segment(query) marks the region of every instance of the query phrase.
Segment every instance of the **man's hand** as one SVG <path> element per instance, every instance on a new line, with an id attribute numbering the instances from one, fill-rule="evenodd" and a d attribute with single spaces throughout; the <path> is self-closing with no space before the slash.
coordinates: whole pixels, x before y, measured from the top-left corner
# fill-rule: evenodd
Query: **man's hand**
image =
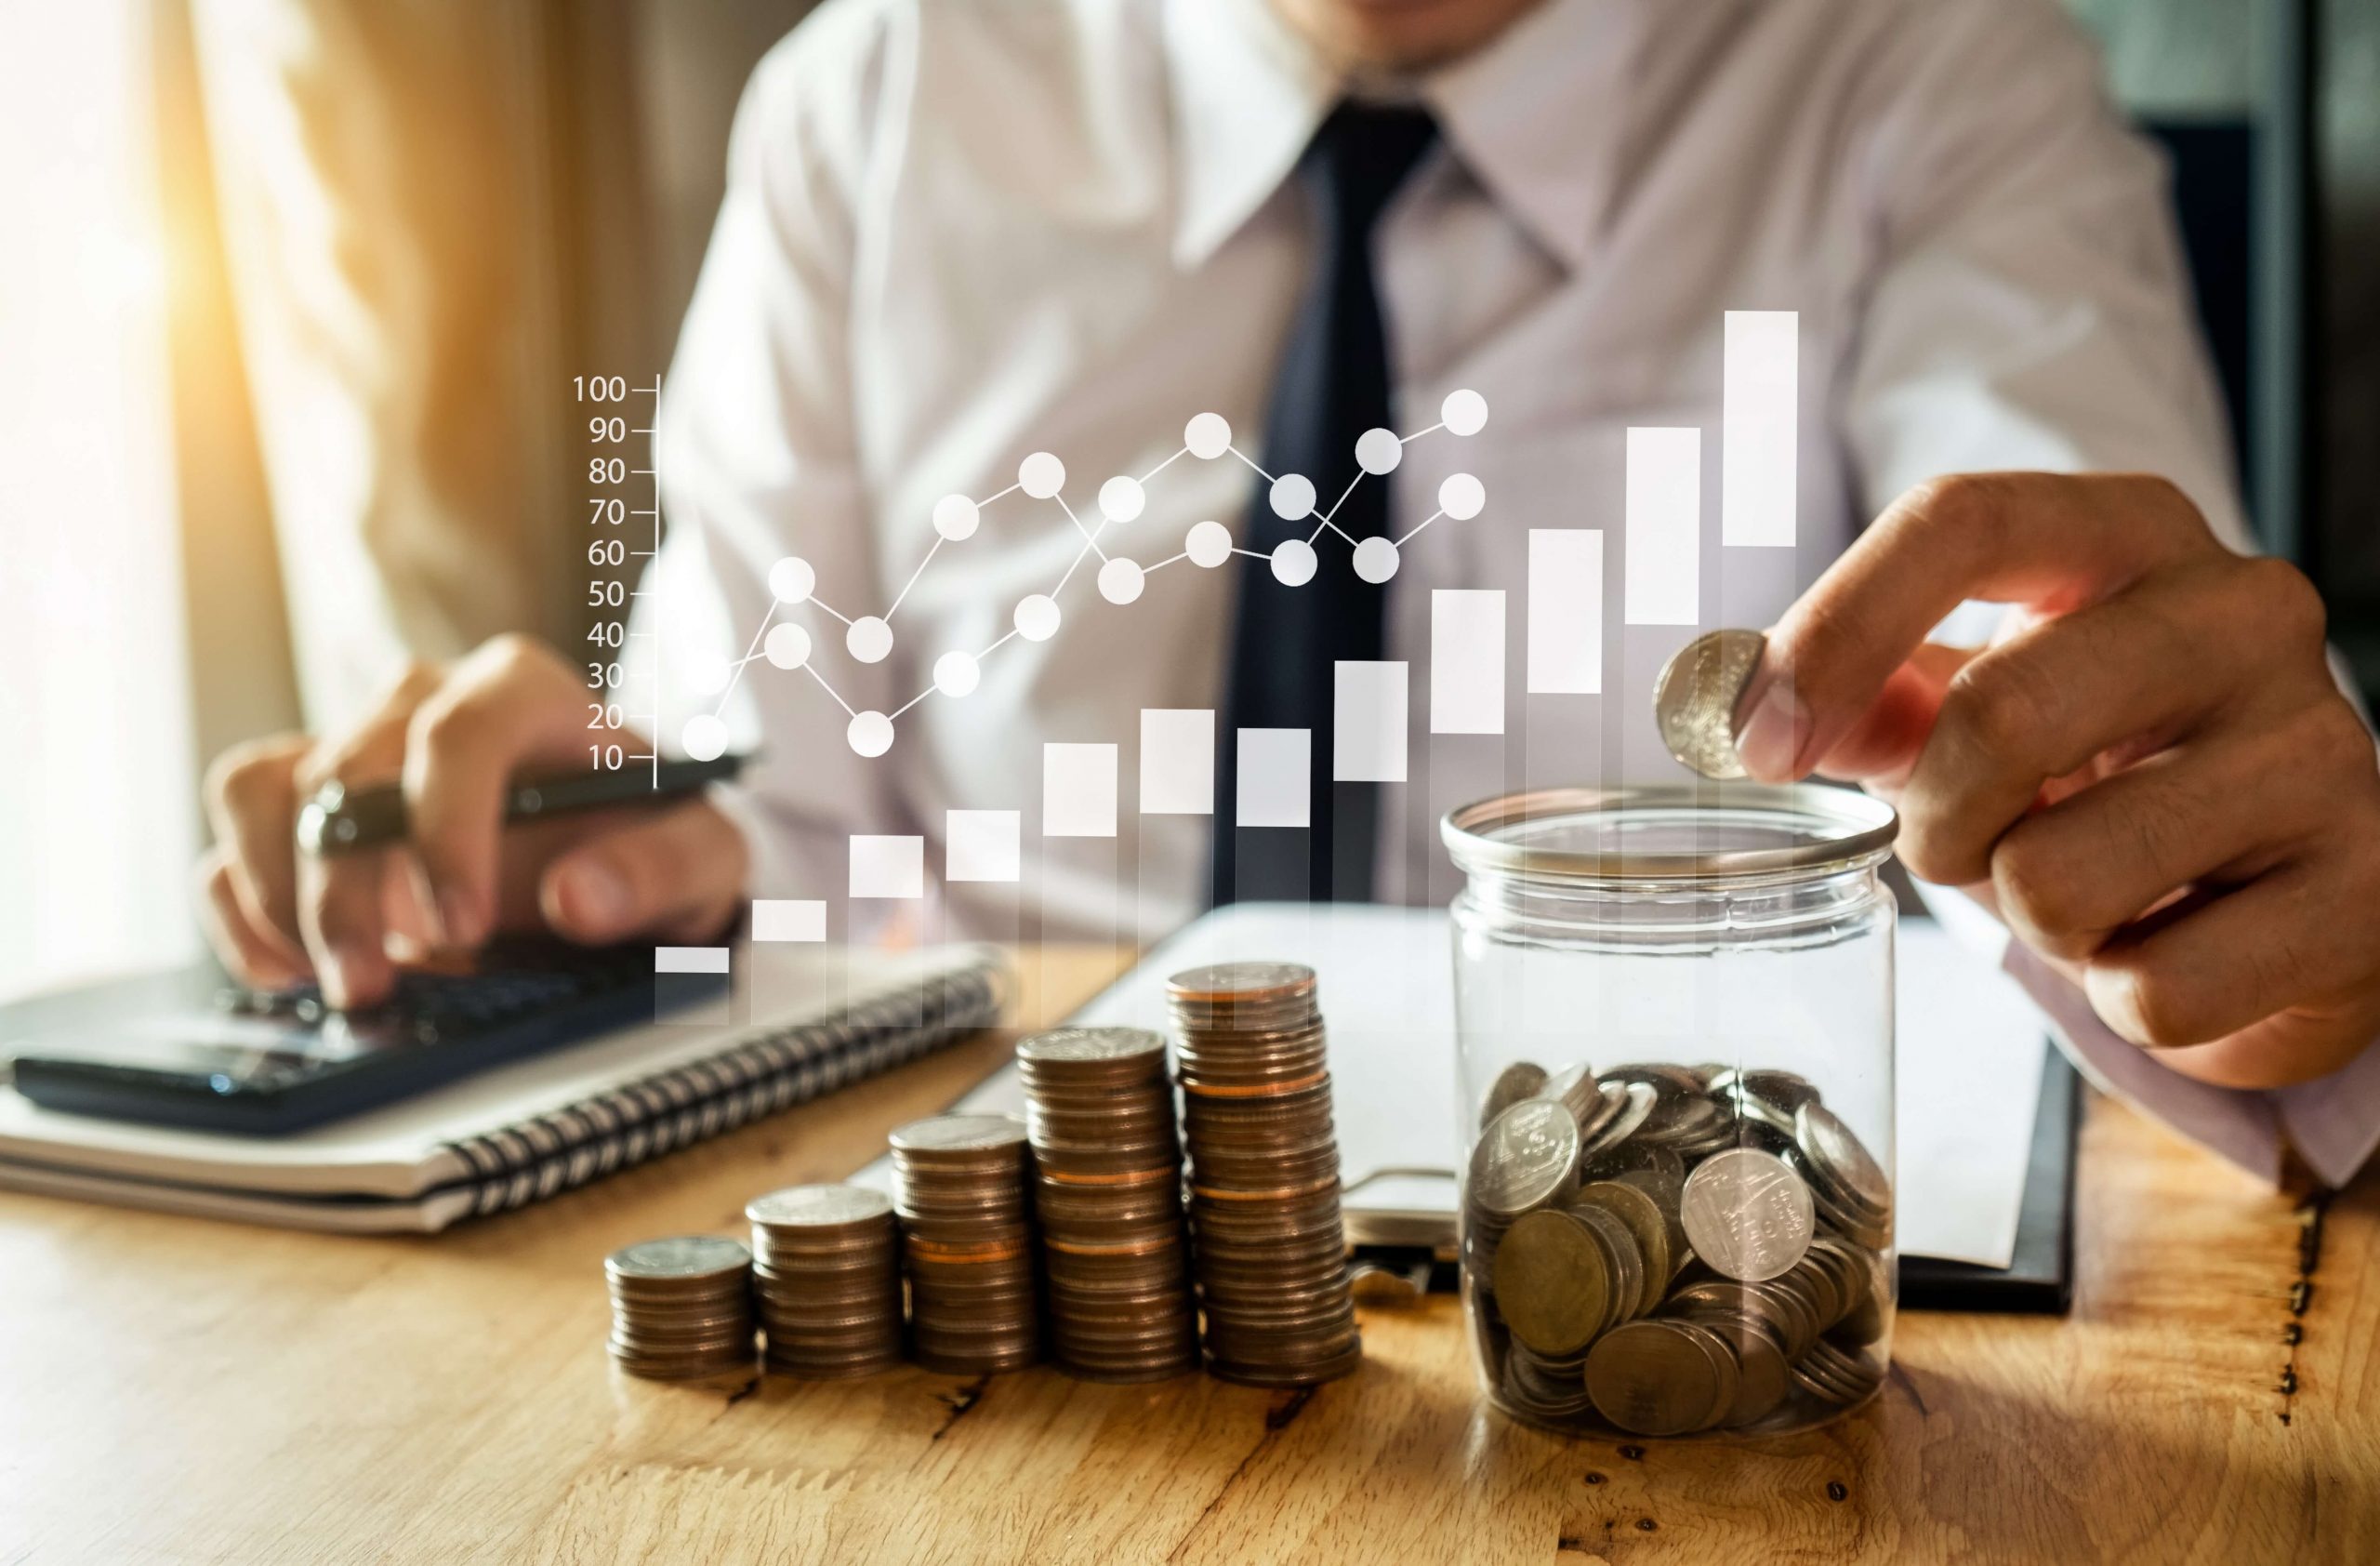
<path id="1" fill-rule="evenodd" d="M 1920 878 L 1967 888 L 1997 909 L 2016 936 L 2076 980 L 2108 1026 L 2187 1074 L 2228 1085 L 2268 1086 L 2313 1078 L 2345 1063 L 2380 1034 L 2380 769 L 2372 737 L 2326 668 L 2320 600 L 2289 564 L 2231 554 L 2176 488 L 2150 476 L 2010 474 L 1954 476 L 1920 486 L 1898 500 L 1781 619 L 1739 714 L 1739 748 L 1754 776 L 1776 782 L 1815 772 L 1864 783 L 1899 805 L 1901 857 Z M 1968 598 L 2016 604 L 2004 634 L 1980 653 L 1926 644 L 1927 630 Z"/>
<path id="2" fill-rule="evenodd" d="M 316 975 L 334 1005 L 364 1005 L 384 997 L 394 979 L 390 948 L 475 947 L 497 931 L 545 927 L 590 945 L 647 934 L 687 941 L 711 937 L 731 922 L 747 875 L 747 851 L 738 829 L 707 802 L 593 813 L 505 831 L 501 821 L 504 784 L 518 769 L 584 764 L 589 696 L 575 670 L 536 642 L 502 636 L 449 669 L 418 668 L 405 675 L 363 724 L 335 739 L 286 735 L 227 751 L 209 771 L 205 793 L 217 842 L 198 865 L 203 912 L 218 953 L 248 984 L 277 989 Z M 332 780 L 359 787 L 402 781 L 411 823 L 410 842 L 392 849 L 320 859 L 298 853 L 295 816 L 316 790 Z"/>

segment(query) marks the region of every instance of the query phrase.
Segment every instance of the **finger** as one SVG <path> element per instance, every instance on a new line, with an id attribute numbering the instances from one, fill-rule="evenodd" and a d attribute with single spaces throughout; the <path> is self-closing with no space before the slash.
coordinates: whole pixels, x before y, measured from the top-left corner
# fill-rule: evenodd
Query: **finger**
<path id="1" fill-rule="evenodd" d="M 386 996 L 395 977 L 387 951 L 383 896 L 390 857 L 386 850 L 334 856 L 299 856 L 298 885 L 300 930 L 327 1000 L 339 1008 L 369 1005 Z M 298 790 L 309 796 L 331 782 L 355 789 L 388 783 L 402 772 L 407 727 L 414 711 L 436 685 L 436 670 L 416 668 L 397 683 L 372 716 L 350 734 L 317 749 L 300 761 L 295 773 Z"/>
<path id="2" fill-rule="evenodd" d="M 574 758 L 585 720 L 582 687 L 552 655 L 524 638 L 502 637 L 478 649 L 414 714 L 403 765 L 411 838 L 447 941 L 472 946 L 484 939 L 496 921 L 502 815 L 507 782 L 522 763 L 541 758 L 556 762 Z"/>
<path id="3" fill-rule="evenodd" d="M 200 918 L 211 948 L 234 976 L 252 989 L 277 989 L 291 987 L 305 978 L 304 967 L 287 958 L 284 943 L 258 926 L 236 893 L 228 853 L 220 848 L 209 851 L 201 861 L 196 873 Z"/>
<path id="4" fill-rule="evenodd" d="M 692 941 L 714 936 L 731 922 L 742 896 L 747 873 L 747 853 L 740 832 L 721 812 L 704 801 L 694 801 L 634 819 L 565 854 L 549 868 L 540 885 L 540 906 L 551 928 L 575 941 L 596 945 L 644 934 Z"/>
<path id="5" fill-rule="evenodd" d="M 2286 595 L 2263 591 L 2264 564 L 2295 578 L 2289 567 L 2223 557 L 2162 573 L 2106 601 L 2035 625 L 1965 662 L 1950 683 L 1898 802 L 1903 823 L 1898 850 L 1915 875 L 1940 883 L 1959 884 L 1989 875 L 1992 843 L 2034 805 L 2050 780 L 2064 778 L 2121 746 L 2146 754 L 2188 737 L 2252 686 L 2262 686 L 2279 646 L 2296 657 L 2319 646 L 2319 604 L 2309 617 L 2313 631 L 2274 622 L 2289 617 L 2272 606 Z"/>
<path id="6" fill-rule="evenodd" d="M 1897 499 L 1792 606 L 1776 627 L 1746 699 L 1738 748 L 1753 776 L 1775 782 L 1803 776 L 1853 727 L 1934 626 L 1967 599 L 2025 604 L 2055 615 L 2097 601 L 2171 560 L 2221 550 L 2188 499 L 2163 480 L 2134 475 L 2008 474 L 1958 475 L 1921 485 Z"/>
<path id="7" fill-rule="evenodd" d="M 1897 797 L 1937 720 L 1945 695 L 1955 676 L 1982 650 L 1927 643 L 1920 645 L 1906 662 L 1893 671 L 1872 704 L 1816 763 L 1815 770 L 1827 776 L 1860 783 L 1877 791 Z"/>
<path id="8" fill-rule="evenodd" d="M 209 769 L 204 790 L 207 816 L 217 843 L 222 846 L 229 890 L 241 906 L 244 928 L 276 949 L 282 967 L 300 975 L 309 971 L 297 909 L 295 821 L 298 803 L 294 771 L 312 742 L 294 734 L 251 743 L 227 750 Z"/>
<path id="9" fill-rule="evenodd" d="M 2111 945 L 2084 966 L 2084 989 L 2096 1014 L 2118 1034 L 2147 1047 L 2173 1047 L 2217 1041 L 2293 1008 L 2349 994 L 2367 977 L 2369 933 L 2360 920 L 2345 918 L 2336 873 L 2318 860 L 2293 861 L 2243 886 L 2187 909 L 2145 935 Z"/>
<path id="10" fill-rule="evenodd" d="M 2207 881 L 2247 882 L 2304 848 L 2320 830 L 2333 804 L 2333 770 L 2319 762 L 2343 742 L 2334 730 L 2353 730 L 2349 742 L 2369 752 L 2370 738 L 2342 702 L 2335 714 L 2313 708 L 2273 725 L 2220 731 L 2139 762 L 2020 821 L 1990 851 L 1992 897 L 2002 917 L 2030 949 L 2055 958 L 2082 961 L 2175 894 Z"/>

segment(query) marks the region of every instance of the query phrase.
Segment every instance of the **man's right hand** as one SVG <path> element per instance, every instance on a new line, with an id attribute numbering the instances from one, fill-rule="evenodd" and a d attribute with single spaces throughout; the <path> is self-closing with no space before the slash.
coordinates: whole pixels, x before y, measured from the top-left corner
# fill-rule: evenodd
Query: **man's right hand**
<path id="1" fill-rule="evenodd" d="M 315 976 L 334 1006 L 365 1005 L 385 997 L 394 980 L 393 949 L 477 947 L 495 933 L 543 928 L 591 945 L 643 936 L 694 942 L 714 937 L 731 922 L 743 895 L 748 858 L 739 829 L 707 800 L 587 813 L 506 830 L 501 820 L 505 785 L 516 772 L 584 765 L 588 709 L 602 697 L 550 650 L 524 637 L 497 637 L 452 667 L 416 667 L 350 732 L 328 738 L 282 735 L 231 750 L 210 768 L 205 791 L 216 842 L 198 865 L 203 913 L 218 954 L 246 984 L 279 989 Z M 330 781 L 356 787 L 402 783 L 412 827 L 409 842 L 386 849 L 324 858 L 299 853 L 294 826 L 303 803 Z"/>

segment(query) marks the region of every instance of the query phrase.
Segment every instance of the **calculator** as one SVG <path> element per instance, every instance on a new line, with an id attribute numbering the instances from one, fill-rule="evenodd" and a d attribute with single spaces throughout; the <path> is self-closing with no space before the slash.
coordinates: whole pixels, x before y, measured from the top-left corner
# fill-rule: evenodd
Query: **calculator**
<path id="1" fill-rule="evenodd" d="M 652 945 L 588 949 L 537 941 L 494 945 L 464 965 L 403 970 L 389 998 L 368 1008 L 332 1009 L 313 985 L 266 993 L 225 985 L 216 976 L 96 987 L 74 997 L 0 1012 L 0 1057 L 13 1056 L 13 1087 L 34 1104 L 73 1113 L 211 1131 L 281 1135 L 404 1099 L 479 1071 L 726 999 L 727 975 L 657 974 Z"/>

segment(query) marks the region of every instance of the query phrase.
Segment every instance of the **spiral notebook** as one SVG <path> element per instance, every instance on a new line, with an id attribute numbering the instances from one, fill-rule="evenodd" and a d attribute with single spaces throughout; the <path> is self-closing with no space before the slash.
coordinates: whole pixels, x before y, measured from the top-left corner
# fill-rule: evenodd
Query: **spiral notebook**
<path id="1" fill-rule="evenodd" d="M 694 1022 L 666 1018 L 475 1075 L 403 1103 L 291 1135 L 263 1138 L 145 1126 L 46 1110 L 0 1087 L 0 1188 L 281 1226 L 352 1232 L 434 1232 L 463 1219 L 516 1209 L 709 1137 L 918 1057 L 997 1021 L 1012 988 L 1005 960 L 994 948 L 969 946 L 893 954 L 824 946 L 737 947 L 733 997 L 723 1015 Z M 218 981 L 194 975 L 162 975 L 144 981 L 157 989 Z M 73 995 L 27 1004 L 71 1007 Z"/>

